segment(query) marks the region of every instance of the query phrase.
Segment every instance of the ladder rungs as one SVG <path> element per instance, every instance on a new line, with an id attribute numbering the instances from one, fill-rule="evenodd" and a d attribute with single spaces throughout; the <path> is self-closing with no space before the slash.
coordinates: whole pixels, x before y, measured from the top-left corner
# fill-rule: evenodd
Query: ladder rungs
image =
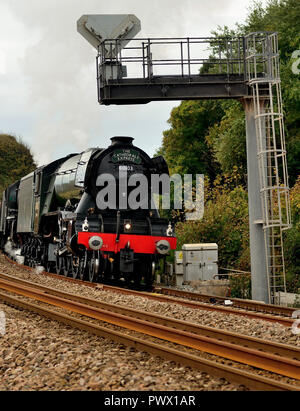
<path id="1" fill-rule="evenodd" d="M 250 65 L 250 69 L 248 81 L 252 89 L 252 95 L 254 103 L 258 148 L 257 152 L 260 182 L 260 187 L 261 199 L 263 203 L 263 227 L 265 231 L 265 237 L 268 247 L 266 253 L 268 263 L 268 279 L 272 302 L 275 303 L 280 301 L 276 294 L 279 291 L 286 291 L 285 280 L 285 267 L 283 249 L 282 229 L 287 225 L 283 223 L 284 219 L 284 212 L 281 216 L 281 199 L 287 201 L 288 188 L 284 177 L 283 186 L 280 186 L 279 177 L 279 171 L 284 165 L 286 154 L 284 135 L 281 125 L 283 128 L 283 114 L 279 80 L 270 76 L 266 78 L 262 79 L 254 77 L 259 63 L 252 55 L 247 59 Z M 263 95 L 263 93 L 267 94 L 264 97 L 269 105 L 264 112 L 261 112 L 258 101 Z M 276 45 L 272 43 L 271 49 L 276 48 Z M 274 204 L 277 198 L 279 204 Z M 275 78 L 278 73 L 276 67 Z M 273 62 L 277 64 L 276 57 Z M 273 101 L 277 101 L 277 104 L 273 104 Z"/>

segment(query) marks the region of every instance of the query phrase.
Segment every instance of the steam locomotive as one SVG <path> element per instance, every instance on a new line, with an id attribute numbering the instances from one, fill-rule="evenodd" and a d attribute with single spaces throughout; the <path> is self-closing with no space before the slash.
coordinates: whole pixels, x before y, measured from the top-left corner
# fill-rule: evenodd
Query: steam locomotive
<path id="1" fill-rule="evenodd" d="M 165 258 L 169 251 L 176 248 L 176 238 L 173 232 L 173 228 L 166 219 L 160 218 L 157 208 L 153 206 L 151 187 L 151 175 L 169 174 L 168 167 L 162 156 L 150 158 L 143 150 L 133 145 L 133 137 L 114 137 L 110 146 L 106 149 L 92 148 L 78 154 L 72 154 L 41 167 L 10 186 L 3 193 L 0 220 L 0 234 L 1 248 L 10 251 L 26 265 L 33 266 L 43 266 L 48 271 L 93 282 L 102 281 L 113 281 L 135 287 L 142 284 L 149 286 L 153 283 L 156 266 L 161 258 Z M 121 172 L 125 173 L 127 180 L 134 175 L 143 175 L 149 183 L 148 187 L 149 195 L 143 199 L 139 198 L 139 204 L 148 203 L 138 207 L 131 207 L 127 201 L 133 187 L 125 187 L 121 179 Z M 102 195 L 102 203 L 112 194 L 107 182 L 102 186 L 97 185 L 103 176 L 109 176 L 114 182 L 116 193 L 113 206 L 99 207 L 98 197 Z M 106 189 L 106 196 L 102 194 Z"/>

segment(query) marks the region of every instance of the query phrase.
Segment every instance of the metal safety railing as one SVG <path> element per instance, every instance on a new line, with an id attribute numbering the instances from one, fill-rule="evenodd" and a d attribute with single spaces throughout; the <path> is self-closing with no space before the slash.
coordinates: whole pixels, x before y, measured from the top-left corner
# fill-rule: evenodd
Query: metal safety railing
<path id="1" fill-rule="evenodd" d="M 203 38 L 166 38 L 132 39 L 129 46 L 125 46 L 126 39 L 105 40 L 99 47 L 99 51 L 97 59 L 98 78 L 105 84 L 108 80 L 121 81 L 124 77 L 131 78 L 138 78 L 150 81 L 154 76 L 165 75 L 178 76 L 191 78 L 200 74 L 210 73 L 219 74 L 245 74 L 245 41 L 244 37 L 224 37 L 214 38 L 207 37 Z"/>

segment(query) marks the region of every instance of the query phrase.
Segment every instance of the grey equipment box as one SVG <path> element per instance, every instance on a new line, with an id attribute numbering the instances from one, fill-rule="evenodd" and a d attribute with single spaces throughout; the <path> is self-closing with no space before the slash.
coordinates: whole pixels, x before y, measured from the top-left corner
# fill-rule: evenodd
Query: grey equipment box
<path id="1" fill-rule="evenodd" d="M 201 244 L 187 244 L 183 245 L 182 249 L 183 253 L 183 281 L 193 281 L 212 280 L 214 276 L 218 274 L 218 245 L 214 243 L 205 243 Z"/>

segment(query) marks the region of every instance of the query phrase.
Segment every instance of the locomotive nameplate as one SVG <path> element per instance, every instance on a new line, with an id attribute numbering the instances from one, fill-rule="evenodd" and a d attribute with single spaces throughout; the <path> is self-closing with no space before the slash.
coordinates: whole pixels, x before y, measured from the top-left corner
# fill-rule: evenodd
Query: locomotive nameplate
<path id="1" fill-rule="evenodd" d="M 126 161 L 129 162 L 136 164 L 141 164 L 142 160 L 138 152 L 134 150 L 124 149 L 115 150 L 111 158 L 113 163 L 117 163 Z"/>

